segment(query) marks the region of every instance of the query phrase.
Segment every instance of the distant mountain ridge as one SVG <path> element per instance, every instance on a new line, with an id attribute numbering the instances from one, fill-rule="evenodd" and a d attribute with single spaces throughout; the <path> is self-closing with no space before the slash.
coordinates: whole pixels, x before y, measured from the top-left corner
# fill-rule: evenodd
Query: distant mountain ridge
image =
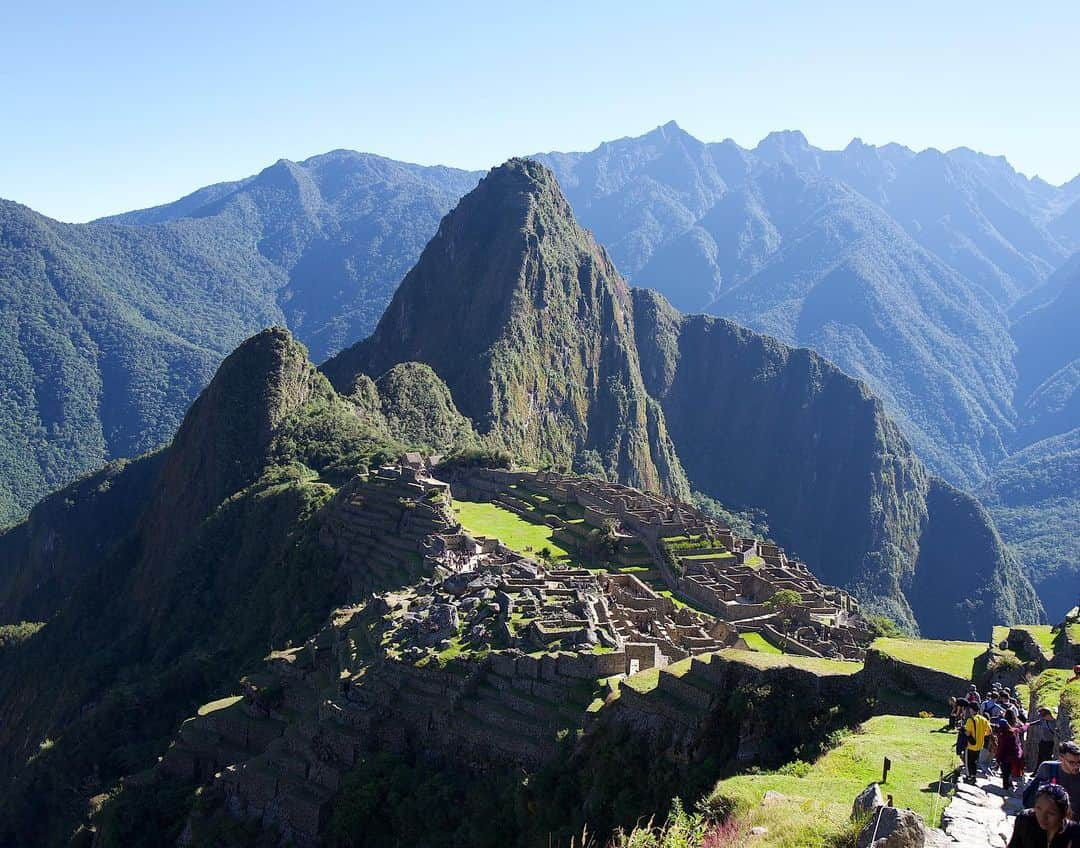
<path id="1" fill-rule="evenodd" d="M 588 153 L 539 155 L 556 173 L 581 221 L 595 231 L 631 284 L 658 290 L 682 311 L 722 315 L 796 345 L 811 347 L 871 385 L 936 472 L 967 486 L 983 478 L 1011 449 L 1017 417 L 1009 402 L 1015 378 L 1006 310 L 1015 299 L 1037 289 L 1080 243 L 1080 225 L 1058 232 L 1053 226 L 1070 207 L 1070 191 L 1018 175 L 1005 160 L 965 150 L 915 152 L 896 144 L 874 147 L 855 140 L 842 151 L 825 151 L 811 146 L 800 132 L 773 132 L 750 151 L 729 142 L 702 143 L 671 122 L 641 137 L 608 142 Z"/>
<path id="2" fill-rule="evenodd" d="M 1074 402 L 1075 371 L 1065 361 L 1030 387 L 1032 346 L 1020 343 L 1023 317 L 1060 295 L 1080 246 L 1080 178 L 1058 187 L 1016 173 L 1004 159 L 960 150 L 915 152 L 895 143 L 877 147 L 855 140 L 841 151 L 815 149 L 800 132 L 774 132 L 750 150 L 729 141 L 701 143 L 672 122 L 640 137 L 607 142 L 592 151 L 537 156 L 554 170 L 581 224 L 591 229 L 630 284 L 657 289 L 685 312 L 708 311 L 820 353 L 870 386 L 934 472 L 963 487 L 977 486 L 1015 451 L 1080 425 Z M 163 443 L 224 354 L 247 335 L 270 323 L 288 324 L 319 361 L 368 334 L 445 212 L 481 177 L 479 173 L 408 165 L 368 154 L 336 151 L 297 163 L 282 160 L 254 176 L 197 190 L 176 202 L 83 225 L 59 224 L 12 203 L 0 208 L 0 338 L 6 378 L 0 389 L 0 523 L 17 519 L 46 492 L 103 462 Z"/>

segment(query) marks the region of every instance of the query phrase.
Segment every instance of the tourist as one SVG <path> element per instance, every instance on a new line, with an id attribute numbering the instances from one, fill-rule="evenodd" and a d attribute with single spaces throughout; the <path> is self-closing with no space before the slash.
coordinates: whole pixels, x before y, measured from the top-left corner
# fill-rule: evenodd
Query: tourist
<path id="1" fill-rule="evenodd" d="M 1059 745 L 1059 759 L 1047 761 L 1040 764 L 1024 797 L 1025 806 L 1029 805 L 1038 787 L 1055 782 L 1063 787 L 1069 793 L 1073 810 L 1080 809 L 1080 745 L 1073 741 L 1065 741 Z"/>
<path id="2" fill-rule="evenodd" d="M 978 703 L 968 702 L 966 710 L 968 716 L 964 724 L 964 731 L 966 739 L 965 756 L 965 762 L 967 769 L 967 775 L 966 782 L 973 785 L 976 783 L 976 778 L 979 758 L 985 744 L 991 733 L 991 728 L 988 721 L 979 711 Z"/>
<path id="3" fill-rule="evenodd" d="M 957 730 L 963 722 L 965 712 L 964 707 L 965 702 L 962 698 L 949 697 L 949 730 Z"/>
<path id="4" fill-rule="evenodd" d="M 1057 730 L 1056 721 L 1052 710 L 1047 707 L 1040 707 L 1038 711 L 1039 718 L 1029 726 L 1028 743 L 1037 746 L 1037 765 L 1052 759 L 1057 738 Z"/>
<path id="5" fill-rule="evenodd" d="M 997 742 L 996 757 L 1001 769 L 1003 790 L 1012 791 L 1013 782 L 1023 777 L 1024 755 L 1022 735 L 1027 729 L 1029 725 L 1019 723 L 1015 709 L 1009 707 L 995 729 Z"/>
<path id="6" fill-rule="evenodd" d="M 988 698 L 982 705 L 982 711 L 993 725 L 1003 717 L 1005 710 L 1006 696 L 998 690 L 993 696 Z"/>
<path id="7" fill-rule="evenodd" d="M 966 696 L 966 701 L 973 703 L 978 704 L 982 701 L 974 683 L 969 685 L 969 690 Z"/>
<path id="8" fill-rule="evenodd" d="M 1080 848 L 1080 824 L 1072 821 L 1069 794 L 1060 786 L 1051 784 L 1041 788 L 1036 794 L 1033 807 L 1023 811 L 1016 816 L 1013 832 L 1007 848 Z"/>
<path id="9" fill-rule="evenodd" d="M 1080 678 L 1080 664 L 1078 664 L 1073 666 L 1073 675 L 1066 681 L 1066 685 L 1076 681 Z"/>

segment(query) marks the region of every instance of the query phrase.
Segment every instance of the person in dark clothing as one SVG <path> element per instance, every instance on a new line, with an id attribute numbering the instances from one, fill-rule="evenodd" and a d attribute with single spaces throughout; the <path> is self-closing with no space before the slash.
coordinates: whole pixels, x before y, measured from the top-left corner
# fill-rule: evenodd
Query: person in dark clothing
<path id="1" fill-rule="evenodd" d="M 1000 765 L 1002 777 L 1002 785 L 1005 790 L 1011 791 L 1015 780 L 1023 778 L 1024 752 L 1022 743 L 1023 733 L 1028 729 L 1028 725 L 1019 723 L 1015 709 L 1011 707 L 1004 711 L 1004 715 L 995 729 L 997 741 L 997 759 Z"/>
<path id="2" fill-rule="evenodd" d="M 1059 749 L 1059 760 L 1042 762 L 1032 780 L 1040 784 L 1056 783 L 1064 787 L 1069 794 L 1074 811 L 1080 808 L 1080 746 L 1073 741 L 1061 742 Z"/>
<path id="3" fill-rule="evenodd" d="M 1006 848 L 1080 848 L 1080 825 L 1070 819 L 1071 812 L 1068 793 L 1061 786 L 1050 784 L 1038 790 L 1034 807 L 1018 814 L 1015 820 L 1013 833 Z"/>
<path id="4" fill-rule="evenodd" d="M 1056 720 L 1052 711 L 1046 707 L 1040 707 L 1038 711 L 1038 719 L 1029 726 L 1028 742 L 1037 744 L 1037 754 L 1036 765 L 1052 759 L 1057 736 Z"/>

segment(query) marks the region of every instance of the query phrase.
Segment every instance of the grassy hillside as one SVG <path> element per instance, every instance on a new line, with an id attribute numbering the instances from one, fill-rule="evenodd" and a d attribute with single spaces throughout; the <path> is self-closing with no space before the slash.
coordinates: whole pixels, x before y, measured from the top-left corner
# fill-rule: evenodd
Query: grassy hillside
<path id="1" fill-rule="evenodd" d="M 939 733 L 941 720 L 877 715 L 862 725 L 812 765 L 795 762 L 775 772 L 732 777 L 719 781 L 707 801 L 710 807 L 732 811 L 743 833 L 756 826 L 768 827 L 768 833 L 752 842 L 765 848 L 820 848 L 849 830 L 852 801 L 868 784 L 881 779 L 883 757 L 888 757 L 893 764 L 882 790 L 893 795 L 896 806 L 912 808 L 928 821 L 939 818 L 947 799 L 936 795 L 936 784 L 941 770 L 947 773 L 956 765 L 952 733 Z M 761 803 L 766 791 L 778 792 L 784 797 L 773 803 Z"/>
<path id="2" fill-rule="evenodd" d="M 986 651 L 987 647 L 985 643 L 913 639 L 883 637 L 874 641 L 872 647 L 901 661 L 945 672 L 967 680 L 972 678 L 975 659 Z"/>

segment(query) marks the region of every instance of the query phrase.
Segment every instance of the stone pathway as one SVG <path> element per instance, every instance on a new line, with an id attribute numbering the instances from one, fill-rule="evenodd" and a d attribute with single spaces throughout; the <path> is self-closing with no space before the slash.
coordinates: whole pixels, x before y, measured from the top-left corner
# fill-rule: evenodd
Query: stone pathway
<path id="1" fill-rule="evenodd" d="M 961 782 L 954 797 L 944 812 L 942 824 L 947 840 L 942 846 L 970 848 L 1004 848 L 1012 834 L 1014 817 L 1022 808 L 1019 790 L 1011 795 L 1001 788 L 1000 779 L 979 777 L 975 786 Z"/>

